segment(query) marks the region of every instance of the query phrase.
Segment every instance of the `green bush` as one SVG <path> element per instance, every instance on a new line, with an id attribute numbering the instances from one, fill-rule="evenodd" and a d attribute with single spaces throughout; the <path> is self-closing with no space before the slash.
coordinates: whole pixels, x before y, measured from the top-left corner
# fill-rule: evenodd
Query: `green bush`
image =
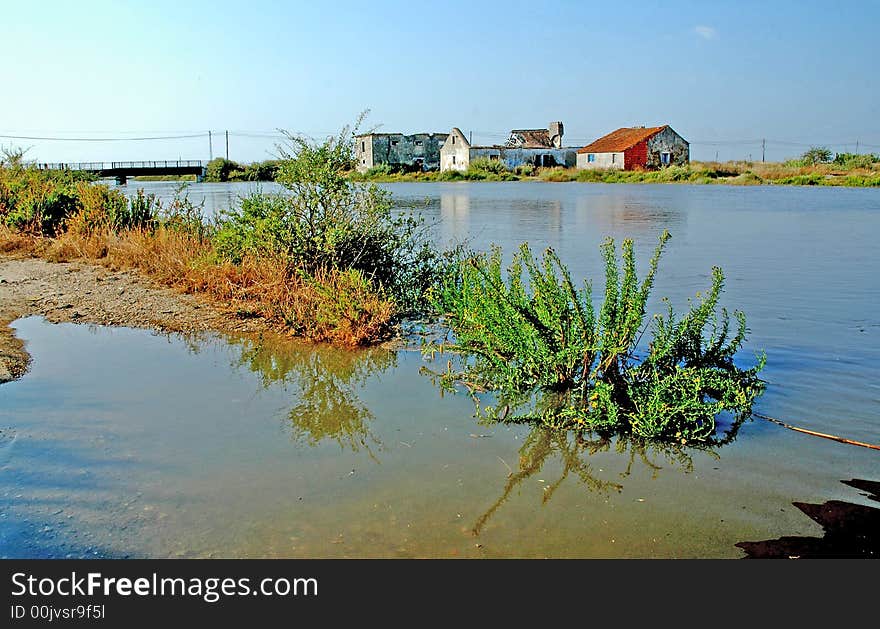
<path id="1" fill-rule="evenodd" d="M 82 182 L 74 187 L 77 200 L 77 211 L 65 219 L 64 229 L 81 235 L 90 234 L 109 229 L 114 230 L 132 225 L 132 205 L 122 192 L 112 189 L 105 185 Z"/>
<path id="2" fill-rule="evenodd" d="M 832 151 L 826 147 L 818 146 L 813 146 L 801 156 L 802 163 L 809 165 L 813 165 L 832 162 Z"/>
<path id="3" fill-rule="evenodd" d="M 393 212 L 390 194 L 372 183 L 352 180 L 349 173 L 353 152 L 353 135 L 346 129 L 337 137 L 318 143 L 288 133 L 288 146 L 283 149 L 276 180 L 291 193 L 286 195 L 256 193 L 242 199 L 240 207 L 221 215 L 214 240 L 219 256 L 238 263 L 246 256 L 268 256 L 282 259 L 287 264 L 312 275 L 321 269 L 356 270 L 392 297 L 401 312 L 418 308 L 437 268 L 439 257 L 430 245 L 420 221 L 411 214 Z"/>
<path id="4" fill-rule="evenodd" d="M 140 228 L 151 227 L 156 221 L 161 207 L 161 203 L 155 194 L 145 194 L 143 189 L 138 189 L 135 196 L 130 201 L 130 208 L 127 216 L 118 223 L 118 227 L 123 228 L 135 227 Z"/>
<path id="5" fill-rule="evenodd" d="M 261 162 L 255 162 L 245 166 L 241 179 L 254 182 L 263 181 L 274 181 L 276 177 L 279 165 L 279 160 L 268 160 Z"/>
<path id="6" fill-rule="evenodd" d="M 838 166 L 841 166 L 848 169 L 859 168 L 871 168 L 880 163 L 880 156 L 869 154 L 837 153 L 834 158 L 833 163 Z"/>
<path id="7" fill-rule="evenodd" d="M 166 206 L 157 203 L 156 219 L 164 228 L 187 234 L 195 238 L 200 242 L 206 241 L 213 235 L 214 225 L 204 218 L 204 199 L 201 203 L 195 204 L 190 200 L 186 191 L 187 185 L 182 183 L 176 191 L 173 200 Z"/>
<path id="8" fill-rule="evenodd" d="M 450 344 L 427 344 L 425 353 L 432 356 L 437 351 L 452 351 L 456 357 L 439 379 L 446 388 L 462 382 L 474 391 L 489 390 L 497 392 L 497 405 L 477 408 L 487 419 L 502 418 L 513 408 L 512 420 L 535 420 L 553 426 L 573 426 L 683 442 L 712 440 L 715 436 L 715 415 L 726 410 L 744 420 L 763 385 L 757 376 L 764 363 L 763 355 L 754 369 L 741 370 L 732 361 L 746 336 L 745 316 L 736 311 L 737 332 L 729 339 L 729 314 L 723 308 L 719 317 L 715 311 L 723 285 L 721 269 L 713 269 L 712 289 L 679 320 L 671 310 L 654 318 L 654 338 L 646 352 L 638 343 L 645 330 L 645 309 L 668 233 L 663 234 L 642 282 L 637 279 L 632 241 L 624 240 L 622 274 L 611 239 L 602 246 L 606 275 L 604 302 L 598 312 L 594 308 L 590 283 L 577 290 L 569 273 L 553 251 L 548 249 L 541 260 L 536 259 L 524 243 L 504 274 L 500 249 L 462 259 L 431 297 L 455 336 Z"/>
<path id="9" fill-rule="evenodd" d="M 91 181 L 95 178 L 87 174 L 73 171 L 57 171 L 41 170 L 23 165 L 19 159 L 9 158 L 0 169 L 0 221 L 7 226 L 16 230 L 33 234 L 53 236 L 62 229 L 65 221 L 78 212 L 81 207 L 78 188 L 81 183 Z"/>
<path id="10" fill-rule="evenodd" d="M 789 176 L 780 178 L 773 181 L 774 184 L 787 185 L 823 185 L 826 180 L 825 175 L 818 173 L 812 173 L 810 174 Z"/>
<path id="11" fill-rule="evenodd" d="M 243 172 L 243 168 L 236 162 L 221 157 L 217 157 L 207 163 L 205 181 L 212 182 L 225 182 L 230 181 L 239 173 Z"/>
<path id="12" fill-rule="evenodd" d="M 468 170 L 473 173 L 478 173 L 495 174 L 497 175 L 509 173 L 510 171 L 502 160 L 498 159 L 482 158 L 477 158 L 469 162 Z"/>
<path id="13" fill-rule="evenodd" d="M 389 176 L 395 173 L 395 170 L 388 164 L 380 164 L 370 168 L 364 173 L 367 178 L 373 178 L 378 177 Z"/>
<path id="14" fill-rule="evenodd" d="M 452 182 L 459 181 L 465 181 L 469 179 L 465 171 L 455 170 L 445 170 L 437 173 L 435 180 L 438 181 Z"/>
<path id="15" fill-rule="evenodd" d="M 279 256 L 294 255 L 297 243 L 297 226 L 290 210 L 290 200 L 281 194 L 267 194 L 257 191 L 241 198 L 238 208 L 221 211 L 218 221 L 218 228 L 213 241 L 218 254 L 221 258 L 240 264 L 244 257 Z"/>

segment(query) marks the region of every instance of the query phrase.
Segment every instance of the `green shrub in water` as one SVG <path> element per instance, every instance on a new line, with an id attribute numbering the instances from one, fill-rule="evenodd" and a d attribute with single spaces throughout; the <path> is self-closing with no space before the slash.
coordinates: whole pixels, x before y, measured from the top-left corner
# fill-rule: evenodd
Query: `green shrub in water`
<path id="1" fill-rule="evenodd" d="M 645 351 L 638 344 L 646 329 L 645 310 L 662 251 L 670 235 L 664 232 L 643 279 L 638 281 L 632 241 L 624 240 L 622 273 L 613 240 L 602 244 L 606 279 L 604 301 L 597 312 L 589 282 L 576 289 L 567 269 L 550 248 L 539 261 L 524 243 L 504 274 L 501 249 L 460 260 L 458 267 L 443 280 L 432 299 L 455 336 L 450 344 L 427 343 L 424 352 L 432 357 L 438 351 L 453 351 L 456 357 L 439 377 L 443 387 L 464 384 L 473 392 L 492 391 L 497 394 L 497 405 L 480 407 L 480 398 L 475 395 L 480 414 L 489 419 L 505 419 L 513 408 L 512 420 L 537 420 L 548 425 L 585 428 L 683 442 L 705 442 L 715 438 L 715 417 L 725 410 L 744 420 L 764 386 L 757 376 L 764 363 L 763 354 L 754 369 L 739 369 L 732 360 L 746 337 L 745 315 L 734 311 L 737 328 L 731 336 L 728 310 L 715 311 L 723 285 L 723 272 L 715 267 L 711 289 L 679 319 L 671 309 L 654 318 L 654 338 Z"/>

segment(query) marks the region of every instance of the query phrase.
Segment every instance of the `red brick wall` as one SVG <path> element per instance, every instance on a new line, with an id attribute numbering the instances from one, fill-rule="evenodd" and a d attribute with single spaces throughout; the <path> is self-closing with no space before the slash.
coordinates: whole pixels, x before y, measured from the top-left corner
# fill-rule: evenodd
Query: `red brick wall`
<path id="1" fill-rule="evenodd" d="M 646 169 L 648 152 L 647 145 L 647 141 L 645 140 L 624 151 L 624 170 L 633 170 L 639 168 Z"/>

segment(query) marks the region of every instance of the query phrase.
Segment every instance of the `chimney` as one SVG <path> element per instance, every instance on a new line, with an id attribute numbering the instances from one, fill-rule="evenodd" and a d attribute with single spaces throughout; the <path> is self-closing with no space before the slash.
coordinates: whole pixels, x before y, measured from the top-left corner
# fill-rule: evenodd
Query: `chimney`
<path id="1" fill-rule="evenodd" d="M 556 148 L 560 148 L 563 146 L 562 141 L 564 129 L 562 121 L 558 121 L 552 122 L 548 125 L 550 144 Z"/>

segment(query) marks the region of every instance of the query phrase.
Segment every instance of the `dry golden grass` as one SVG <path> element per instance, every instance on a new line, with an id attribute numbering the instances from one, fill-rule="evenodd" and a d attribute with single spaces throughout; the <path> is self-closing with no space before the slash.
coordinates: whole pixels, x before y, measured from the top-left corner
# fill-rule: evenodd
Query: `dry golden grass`
<path id="1" fill-rule="evenodd" d="M 3 227 L 0 231 L 0 252 L 41 257 L 54 262 L 84 260 L 114 269 L 136 269 L 160 284 L 185 292 L 205 295 L 232 316 L 264 318 L 269 326 L 313 340 L 349 347 L 368 345 L 387 337 L 395 310 L 394 302 L 357 271 L 329 269 L 307 277 L 282 261 L 270 258 L 246 259 L 239 265 L 216 261 L 211 243 L 182 231 L 160 227 L 155 230 L 133 229 L 116 232 L 105 229 L 88 233 L 66 232 L 53 239 L 23 235 Z"/>
<path id="2" fill-rule="evenodd" d="M 101 260 L 108 254 L 108 237 L 103 234 L 95 234 L 77 235 L 70 233 L 64 233 L 53 239 L 49 239 L 45 249 L 40 255 L 51 262 L 67 262 L 78 259 Z"/>
<path id="3" fill-rule="evenodd" d="M 8 255 L 27 257 L 32 257 L 40 255 L 49 245 L 51 241 L 47 239 L 36 237 L 18 232 L 0 224 L 0 253 Z"/>
<path id="4" fill-rule="evenodd" d="M 814 175 L 836 177 L 852 176 L 861 177 L 873 177 L 880 174 L 880 165 L 873 168 L 848 168 L 833 163 L 809 165 L 790 165 L 783 162 L 748 162 L 744 161 L 722 162 L 707 161 L 709 162 L 691 162 L 691 168 L 697 171 L 729 172 L 732 177 L 748 173 L 752 173 L 766 181 L 772 181 L 793 177 Z"/>

